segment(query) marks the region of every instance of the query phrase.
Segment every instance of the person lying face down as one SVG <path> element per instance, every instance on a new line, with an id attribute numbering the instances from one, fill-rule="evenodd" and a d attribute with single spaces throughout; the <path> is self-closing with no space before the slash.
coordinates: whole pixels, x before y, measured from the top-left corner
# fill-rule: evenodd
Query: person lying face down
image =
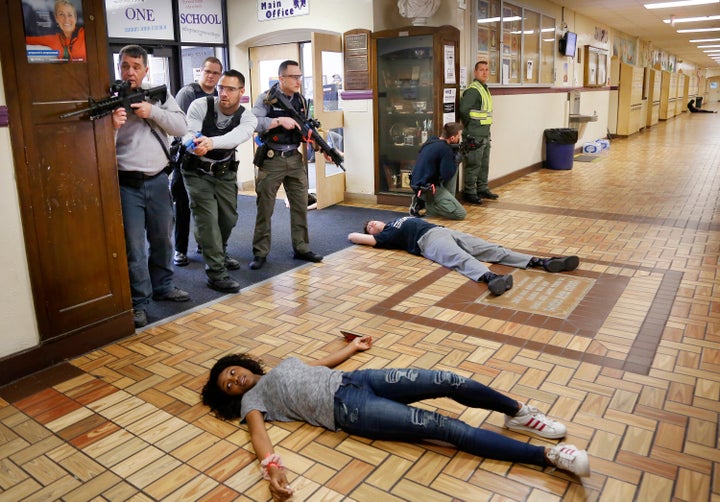
<path id="1" fill-rule="evenodd" d="M 321 359 L 306 363 L 295 357 L 286 358 L 267 373 L 260 361 L 246 354 L 233 354 L 222 357 L 214 365 L 202 390 L 202 401 L 221 419 L 246 421 L 263 476 L 270 483 L 269 488 L 274 500 L 287 500 L 293 493 L 282 459 L 275 453 L 264 421 L 301 421 L 333 431 L 340 431 L 372 439 L 412 442 L 434 439 L 452 444 L 462 451 L 486 458 L 563 469 L 579 476 L 590 476 L 588 453 L 570 444 L 560 443 L 553 446 L 539 446 L 515 440 L 498 433 L 472 426 L 459 420 L 409 404 L 426 399 L 448 397 L 465 406 L 497 411 L 505 414 L 504 426 L 511 430 L 535 435 L 545 439 L 559 439 L 566 435 L 567 429 L 564 425 L 548 418 L 533 406 L 521 403 L 478 382 L 448 371 L 410 368 L 356 370 L 348 372 L 331 369 L 358 352 L 369 350 L 374 342 L 371 336 L 355 337 L 341 349 Z"/>
<path id="2" fill-rule="evenodd" d="M 497 296 L 514 287 L 512 275 L 496 275 L 483 262 L 495 263 L 523 269 L 530 267 L 540 268 L 553 273 L 576 270 L 580 259 L 576 256 L 540 258 L 513 251 L 475 236 L 445 227 L 436 225 L 415 217 L 401 217 L 388 222 L 369 221 L 364 225 L 363 233 L 355 232 L 349 234 L 348 239 L 353 243 L 388 249 L 403 249 L 412 254 L 423 256 L 439 264 L 456 271 L 474 281 L 487 283 L 489 290 Z"/>

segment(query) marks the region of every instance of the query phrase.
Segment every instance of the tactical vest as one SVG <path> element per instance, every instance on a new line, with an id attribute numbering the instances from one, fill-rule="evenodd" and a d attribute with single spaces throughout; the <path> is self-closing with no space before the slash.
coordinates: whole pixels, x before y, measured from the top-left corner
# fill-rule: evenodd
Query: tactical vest
<path id="1" fill-rule="evenodd" d="M 215 109 L 215 98 L 212 96 L 207 96 L 207 111 L 203 123 L 201 132 L 204 137 L 212 137 L 224 135 L 239 125 L 242 115 L 245 110 L 243 106 L 240 106 L 226 126 L 220 128 L 217 124 L 217 113 Z M 203 155 L 207 158 L 217 161 L 234 158 L 235 148 L 230 149 L 214 149 Z"/>
<path id="2" fill-rule="evenodd" d="M 477 80 L 473 80 L 473 81 L 464 92 L 466 92 L 472 88 L 478 91 L 481 97 L 481 109 L 474 109 L 470 110 L 469 115 L 470 119 L 479 121 L 480 125 L 492 125 L 492 114 L 493 110 L 491 94 L 485 86 Z"/>
<path id="3" fill-rule="evenodd" d="M 264 132 L 261 139 L 265 143 L 273 143 L 279 145 L 299 145 L 303 139 L 302 135 L 297 128 L 288 130 L 281 126 L 277 126 Z M 303 117 L 307 117 L 307 100 L 299 93 L 295 93 L 290 100 L 292 105 Z M 266 116 L 271 119 L 291 116 L 289 112 L 283 108 L 267 103 L 266 106 L 270 108 Z"/>
<path id="4" fill-rule="evenodd" d="M 211 95 L 213 96 L 217 96 L 218 94 L 217 89 L 214 89 L 212 93 L 209 94 L 205 92 L 199 84 L 195 82 L 194 82 L 190 84 L 189 84 L 192 89 L 194 93 L 194 99 L 197 99 Z"/>

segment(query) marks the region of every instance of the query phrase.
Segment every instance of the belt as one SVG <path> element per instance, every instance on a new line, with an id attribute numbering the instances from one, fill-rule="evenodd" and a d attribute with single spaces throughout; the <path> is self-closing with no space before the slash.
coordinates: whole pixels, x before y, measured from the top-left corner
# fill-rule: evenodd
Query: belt
<path id="1" fill-rule="evenodd" d="M 269 148 L 267 154 L 268 158 L 278 157 L 283 158 L 287 158 L 300 153 L 297 148 L 289 150 L 278 150 Z"/>

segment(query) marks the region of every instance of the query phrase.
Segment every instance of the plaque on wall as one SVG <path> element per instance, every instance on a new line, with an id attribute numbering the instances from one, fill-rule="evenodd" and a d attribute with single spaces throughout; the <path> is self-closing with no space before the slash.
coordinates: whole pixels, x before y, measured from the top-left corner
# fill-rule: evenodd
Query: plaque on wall
<path id="1" fill-rule="evenodd" d="M 344 65 L 344 90 L 365 90 L 371 88 L 370 75 L 370 30 L 357 29 L 345 32 L 343 37 Z"/>

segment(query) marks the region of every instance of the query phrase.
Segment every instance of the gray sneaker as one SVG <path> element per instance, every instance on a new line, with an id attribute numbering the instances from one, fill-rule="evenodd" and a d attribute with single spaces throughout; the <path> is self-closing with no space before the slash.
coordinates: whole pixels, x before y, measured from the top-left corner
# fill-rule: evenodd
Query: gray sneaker
<path id="1" fill-rule="evenodd" d="M 580 477 L 588 477 L 590 474 L 590 470 L 588 456 L 586 451 L 577 449 L 575 445 L 564 443 L 559 443 L 551 448 L 546 455 L 549 462 L 555 467 L 572 473 Z"/>
<path id="2" fill-rule="evenodd" d="M 187 292 L 176 287 L 174 287 L 165 294 L 153 294 L 153 300 L 158 301 L 165 301 L 184 302 L 190 300 L 190 296 Z"/>
<path id="3" fill-rule="evenodd" d="M 224 265 L 227 270 L 236 270 L 240 269 L 241 266 L 239 261 L 226 255 L 224 261 Z"/>
<path id="4" fill-rule="evenodd" d="M 189 260 L 186 254 L 179 252 L 175 251 L 173 261 L 176 266 L 186 266 L 189 264 Z"/>
<path id="5" fill-rule="evenodd" d="M 145 327 L 148 323 L 146 311 L 142 309 L 133 309 L 133 316 L 134 324 L 135 328 Z"/>

